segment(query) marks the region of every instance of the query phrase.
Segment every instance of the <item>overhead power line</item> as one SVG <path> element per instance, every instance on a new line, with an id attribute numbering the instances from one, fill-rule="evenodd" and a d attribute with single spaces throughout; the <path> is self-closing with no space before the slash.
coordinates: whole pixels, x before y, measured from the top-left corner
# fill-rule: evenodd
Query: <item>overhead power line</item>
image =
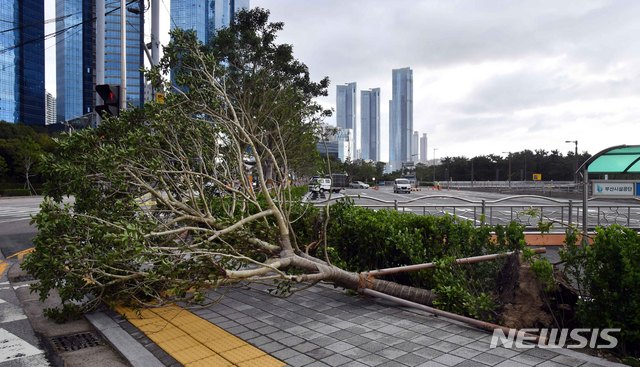
<path id="1" fill-rule="evenodd" d="M 59 17 L 46 20 L 42 22 L 38 21 L 39 22 L 33 22 L 25 24 L 12 28 L 0 31 L 0 34 L 13 31 L 18 30 L 22 28 L 29 27 L 36 25 L 43 24 L 47 24 L 64 20 L 64 19 L 78 14 L 82 12 L 82 11 L 70 14 Z M 0 20 L 2 21 L 14 24 L 18 24 L 14 22 L 9 22 L 5 20 Z"/>
<path id="2" fill-rule="evenodd" d="M 0 50 L 0 55 L 18 48 L 28 44 L 43 41 L 57 36 L 63 34 L 67 31 L 80 26 L 86 23 L 95 21 L 97 17 L 93 17 L 93 18 L 83 21 L 60 30 L 48 34 L 43 37 L 37 37 L 33 39 L 27 40 L 13 46 L 8 47 Z M 112 13 L 120 9 L 120 6 L 105 13 L 107 15 Z M 126 5 L 130 5 L 134 3 L 139 0 L 130 0 Z M 72 15 L 67 15 L 67 17 Z"/>

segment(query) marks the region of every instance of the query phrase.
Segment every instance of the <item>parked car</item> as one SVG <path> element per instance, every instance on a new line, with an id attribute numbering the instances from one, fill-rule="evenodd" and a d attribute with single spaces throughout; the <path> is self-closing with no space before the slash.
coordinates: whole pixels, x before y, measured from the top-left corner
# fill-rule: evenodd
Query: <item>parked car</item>
<path id="1" fill-rule="evenodd" d="M 411 185 L 409 180 L 405 178 L 397 178 L 396 180 L 395 178 L 393 189 L 394 193 L 404 193 L 402 192 L 410 193 L 411 191 Z"/>
<path id="2" fill-rule="evenodd" d="M 367 184 L 361 181 L 354 181 L 349 184 L 350 189 L 351 188 L 368 189 L 370 186 Z"/>

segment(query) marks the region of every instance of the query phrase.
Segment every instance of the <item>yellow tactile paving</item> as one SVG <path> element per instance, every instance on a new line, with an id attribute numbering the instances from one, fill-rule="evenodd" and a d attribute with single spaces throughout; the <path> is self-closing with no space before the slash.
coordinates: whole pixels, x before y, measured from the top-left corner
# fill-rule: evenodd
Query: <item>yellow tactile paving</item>
<path id="1" fill-rule="evenodd" d="M 221 367 L 234 366 L 230 362 L 223 358 L 218 355 L 214 355 L 188 364 L 188 367 L 210 367 L 212 366 Z"/>
<path id="2" fill-rule="evenodd" d="M 236 364 L 263 356 L 264 352 L 250 345 L 246 344 L 240 347 L 221 353 L 224 358 Z"/>
<path id="3" fill-rule="evenodd" d="M 116 310 L 142 331 L 159 346 L 179 362 L 188 367 L 210 366 L 271 367 L 281 367 L 286 364 L 271 356 L 211 323 L 184 309 L 177 306 L 173 306 L 145 309 L 137 311 L 124 307 L 118 306 Z"/>
<path id="4" fill-rule="evenodd" d="M 3 261 L 4 262 L 0 262 L 0 277 L 2 277 L 3 276 L 5 272 L 8 267 L 8 265 L 7 263 Z"/>
<path id="5" fill-rule="evenodd" d="M 14 258 L 12 257 L 17 257 L 18 260 L 23 260 L 24 256 L 34 251 L 36 249 L 33 247 L 31 247 L 13 254 L 7 257 L 7 259 Z"/>

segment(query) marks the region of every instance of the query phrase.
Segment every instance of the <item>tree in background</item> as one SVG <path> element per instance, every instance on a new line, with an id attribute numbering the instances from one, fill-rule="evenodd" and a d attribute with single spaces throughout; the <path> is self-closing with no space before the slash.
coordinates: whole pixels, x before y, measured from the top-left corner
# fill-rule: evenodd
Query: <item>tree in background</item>
<path id="1" fill-rule="evenodd" d="M 216 69 L 215 77 L 225 86 L 225 92 L 234 104 L 242 105 L 242 111 L 257 120 L 265 147 L 256 148 L 286 151 L 288 166 L 291 171 L 304 175 L 315 166 L 318 156 L 316 149 L 319 122 L 331 113 L 316 102 L 313 98 L 326 95 L 330 80 L 326 77 L 317 82 L 311 80 L 307 66 L 293 57 L 293 47 L 288 44 L 276 44 L 277 33 L 283 29 L 283 22 L 269 22 L 269 10 L 255 8 L 249 11 L 239 11 L 230 27 L 219 30 L 207 45 L 201 46 L 203 52 L 209 54 Z M 166 73 L 170 67 L 174 72 L 176 84 L 193 90 L 204 86 L 200 83 L 206 82 L 196 77 L 199 73 L 199 65 L 194 65 L 178 42 L 172 42 L 165 50 L 166 57 L 162 70 Z M 275 162 L 266 159 L 262 163 L 268 178 L 273 179 L 272 173 Z M 173 37 L 177 40 L 187 36 L 175 33 Z M 263 113 L 267 108 L 269 113 Z"/>
<path id="2" fill-rule="evenodd" d="M 54 143 L 51 137 L 47 134 L 43 132 L 37 131 L 32 127 L 20 124 L 12 124 L 4 122 L 0 122 L 0 190 L 3 187 L 15 187 L 17 183 L 25 188 L 18 190 L 3 189 L 2 192 L 9 193 L 15 191 L 20 194 L 37 193 L 36 186 L 41 185 L 41 179 L 39 173 L 41 168 L 39 164 L 41 160 L 41 155 L 52 150 Z"/>
<path id="3" fill-rule="evenodd" d="M 511 177 L 509 177 L 509 157 L 492 154 L 474 157 L 470 159 L 461 156 L 451 157 L 443 157 L 436 166 L 417 164 L 417 176 L 420 181 L 431 181 L 434 176 L 437 180 L 472 181 L 505 181 L 509 180 L 518 181 L 532 180 L 532 173 L 542 174 L 543 180 L 564 181 L 570 181 L 574 179 L 575 153 L 569 151 L 565 157 L 557 149 L 550 152 L 542 149 L 533 151 L 527 150 L 511 153 Z M 590 154 L 584 152 L 578 156 L 577 160 L 580 164 L 589 158 Z"/>

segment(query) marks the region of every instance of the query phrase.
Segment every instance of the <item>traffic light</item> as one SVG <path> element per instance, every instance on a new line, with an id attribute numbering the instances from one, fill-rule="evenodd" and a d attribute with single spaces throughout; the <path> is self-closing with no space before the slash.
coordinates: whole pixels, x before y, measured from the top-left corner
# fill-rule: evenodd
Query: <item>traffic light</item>
<path id="1" fill-rule="evenodd" d="M 115 116 L 119 116 L 120 104 L 120 85 L 100 84 L 102 85 L 96 85 L 95 89 L 98 94 L 102 99 L 104 104 L 100 105 L 96 105 L 95 110 L 102 118 Z"/>

